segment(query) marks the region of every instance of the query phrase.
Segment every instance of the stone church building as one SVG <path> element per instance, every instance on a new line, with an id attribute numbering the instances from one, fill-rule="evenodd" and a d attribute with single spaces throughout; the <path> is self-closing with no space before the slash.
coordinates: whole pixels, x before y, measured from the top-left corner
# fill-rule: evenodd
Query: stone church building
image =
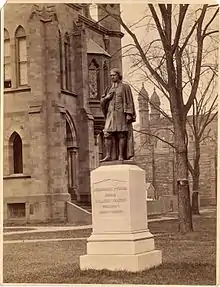
<path id="1" fill-rule="evenodd" d="M 90 172 L 98 165 L 100 153 L 99 145 L 100 141 L 97 136 L 103 128 L 104 122 L 98 99 L 108 84 L 110 68 L 115 67 L 121 68 L 121 39 L 123 35 L 120 29 L 120 25 L 103 12 L 102 5 L 109 5 L 109 9 L 115 13 L 119 13 L 120 8 L 119 4 L 103 4 L 97 5 L 98 13 L 98 23 L 91 18 L 88 4 L 61 4 L 6 4 L 4 10 L 4 222 L 10 222 L 23 221 L 27 222 L 42 221 L 63 221 L 65 217 L 65 201 L 75 200 L 82 205 L 90 201 Z"/>
<path id="2" fill-rule="evenodd" d="M 135 155 L 135 159 L 139 166 L 143 168 L 146 172 L 146 181 L 151 183 L 155 189 L 155 194 L 152 196 L 157 199 L 160 197 L 167 197 L 171 200 L 177 196 L 177 178 L 175 172 L 175 156 L 174 149 L 169 145 L 166 142 L 172 143 L 172 124 L 168 119 L 162 116 L 159 110 L 161 105 L 160 98 L 155 89 L 150 97 L 143 84 L 143 86 L 138 96 L 139 112 L 139 124 L 135 124 L 135 130 L 140 131 L 135 133 L 136 144 Z M 205 205 L 216 204 L 217 186 L 217 115 L 212 122 L 207 127 L 204 133 L 204 138 L 200 145 L 200 176 L 199 189 L 201 205 Z M 192 116 L 188 116 L 188 122 L 187 126 L 188 136 L 188 157 L 192 165 L 195 157 L 194 138 L 190 123 L 192 124 Z M 190 175 L 190 190 L 193 191 L 192 178 Z M 158 137 L 150 137 L 149 134 L 154 134 Z"/>

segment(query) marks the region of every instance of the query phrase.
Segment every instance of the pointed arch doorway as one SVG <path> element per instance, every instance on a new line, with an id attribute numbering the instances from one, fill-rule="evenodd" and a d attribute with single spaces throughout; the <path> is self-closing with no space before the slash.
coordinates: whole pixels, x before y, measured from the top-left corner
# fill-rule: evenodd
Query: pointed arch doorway
<path id="1" fill-rule="evenodd" d="M 68 181 L 67 179 L 68 185 L 68 192 L 69 192 L 71 196 L 71 200 L 77 200 L 78 186 L 78 149 L 76 137 L 76 133 L 74 125 L 68 120 L 66 118 L 66 139 L 67 159 L 67 175 Z"/>

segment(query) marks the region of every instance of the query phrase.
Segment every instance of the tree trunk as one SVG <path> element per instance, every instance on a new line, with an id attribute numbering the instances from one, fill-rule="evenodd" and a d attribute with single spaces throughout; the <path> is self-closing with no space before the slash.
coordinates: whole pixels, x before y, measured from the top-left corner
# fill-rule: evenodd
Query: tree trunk
<path id="1" fill-rule="evenodd" d="M 176 158 L 177 177 L 178 197 L 178 206 L 179 228 L 179 232 L 184 234 L 185 233 L 193 231 L 192 220 L 192 214 L 190 200 L 189 180 L 188 177 L 188 163 L 187 146 L 185 141 L 185 137 L 184 126 L 182 122 L 178 119 L 174 124 L 175 134 Z"/>
<path id="2" fill-rule="evenodd" d="M 195 140 L 194 146 L 195 150 L 195 154 L 193 170 L 192 179 L 193 177 L 193 191 L 197 191 L 199 189 L 199 185 L 200 169 L 199 163 L 200 161 L 200 144 L 198 139 L 196 137 Z"/>
<path id="3" fill-rule="evenodd" d="M 184 176 L 187 174 L 187 164 L 184 162 L 187 160 L 185 160 L 187 152 L 178 153 L 178 151 L 176 155 L 177 165 L 182 165 L 180 170 L 177 168 L 178 177 L 177 181 L 178 191 L 178 207 L 179 227 L 179 232 L 182 233 L 192 232 L 193 231 L 192 220 L 192 214 L 190 202 L 190 196 L 189 183 L 188 176 Z"/>
<path id="4" fill-rule="evenodd" d="M 199 192 L 197 191 L 193 191 L 192 196 L 192 214 L 196 215 L 200 215 L 199 208 Z"/>
<path id="5" fill-rule="evenodd" d="M 200 170 L 199 162 L 200 160 L 200 145 L 198 140 L 196 138 L 195 141 L 195 152 L 194 167 L 192 177 L 193 181 L 193 185 L 192 202 L 192 214 L 196 214 L 199 215 L 199 188 Z"/>
<path id="6" fill-rule="evenodd" d="M 188 173 L 188 159 L 186 137 L 186 112 L 184 103 L 183 99 L 182 88 L 182 81 L 181 56 L 182 55 L 178 54 L 178 62 L 176 62 L 176 69 L 174 64 L 175 60 L 172 51 L 172 47 L 170 50 L 170 42 L 165 44 L 169 46 L 165 49 L 166 59 L 166 63 L 168 75 L 168 83 L 170 99 L 170 105 L 172 116 L 174 128 L 174 139 L 176 151 L 176 159 L 178 196 L 178 206 L 179 228 L 179 232 L 182 233 L 193 232 L 192 219 L 192 214 L 190 200 L 190 195 Z M 171 31 L 168 32 L 172 35 Z"/>
<path id="7" fill-rule="evenodd" d="M 218 173 L 218 163 L 217 154 L 217 150 L 215 150 L 215 155 L 214 159 L 215 163 L 215 189 L 216 203 L 217 201 L 217 191 L 218 185 L 217 187 Z"/>
<path id="8" fill-rule="evenodd" d="M 199 173 L 198 175 L 197 171 L 194 171 L 192 178 L 193 180 L 193 191 L 197 191 L 199 188 Z"/>
<path id="9" fill-rule="evenodd" d="M 192 214 L 196 214 L 198 215 L 200 214 L 199 209 L 199 174 L 195 173 L 194 172 L 193 179 L 193 185 L 192 202 Z"/>

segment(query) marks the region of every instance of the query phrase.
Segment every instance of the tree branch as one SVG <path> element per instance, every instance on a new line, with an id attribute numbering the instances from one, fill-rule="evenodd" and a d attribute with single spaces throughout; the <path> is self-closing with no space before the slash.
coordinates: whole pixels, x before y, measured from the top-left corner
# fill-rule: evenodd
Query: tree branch
<path id="1" fill-rule="evenodd" d="M 135 132 L 151 136 L 163 142 L 164 143 L 165 143 L 170 146 L 174 149 L 176 149 L 174 145 L 171 143 L 159 137 L 158 135 L 150 133 L 150 132 L 138 130 L 134 129 Z"/>
<path id="2" fill-rule="evenodd" d="M 167 119 L 173 124 L 173 122 L 169 115 L 163 110 L 152 102 L 151 102 L 149 98 L 149 104 L 150 104 Z M 131 83 L 129 83 L 132 88 L 138 93 L 139 93 L 139 90 Z"/>
<path id="3" fill-rule="evenodd" d="M 180 96 L 179 98 L 181 106 L 184 106 L 183 98 L 182 79 L 182 58 L 178 47 L 177 47 L 175 52 L 176 60 L 176 68 L 177 72 L 176 73 L 177 75 L 176 84 L 178 92 L 178 93 Z"/>
<path id="4" fill-rule="evenodd" d="M 190 38 L 195 30 L 196 27 L 198 23 L 199 19 L 198 18 L 196 22 L 195 20 L 195 22 L 187 36 L 181 48 L 180 49 L 180 53 L 182 54 L 186 46 L 187 45 Z"/>
<path id="5" fill-rule="evenodd" d="M 206 25 L 203 31 L 203 36 L 202 34 L 203 38 L 206 34 L 207 36 L 206 32 L 211 23 L 213 22 L 217 15 L 219 10 L 219 9 L 218 7 L 208 23 Z"/>
<path id="6" fill-rule="evenodd" d="M 189 5 L 188 4 L 186 5 L 180 5 L 179 14 L 179 19 L 177 27 L 176 32 L 174 39 L 174 43 L 172 47 L 172 54 L 174 53 L 179 43 L 179 41 L 182 29 L 184 19 Z"/>
<path id="7" fill-rule="evenodd" d="M 157 27 L 157 29 L 161 38 L 163 46 L 165 50 L 170 48 L 167 40 L 166 35 L 165 35 L 160 22 L 156 12 L 153 5 L 152 4 L 148 4 L 149 7 L 153 18 Z"/>
<path id="8" fill-rule="evenodd" d="M 202 33 L 202 26 L 205 15 L 207 8 L 208 5 L 203 5 L 203 7 L 199 20 L 197 30 L 197 54 L 196 63 L 195 74 L 193 83 L 190 95 L 187 102 L 185 106 L 185 114 L 187 114 L 189 110 L 192 105 L 194 99 L 196 95 L 197 90 L 200 78 L 201 65 L 202 59 L 203 40 Z"/>
<path id="9" fill-rule="evenodd" d="M 198 135 L 200 139 L 202 137 L 202 133 L 203 134 L 205 129 L 212 120 L 217 116 L 217 112 L 213 114 L 212 113 L 212 108 L 215 104 L 215 103 L 217 100 L 218 96 L 216 96 L 208 112 L 208 113 L 205 118 L 205 123 L 204 121 L 202 128 L 201 126 L 201 130 L 200 130 Z"/>
<path id="10" fill-rule="evenodd" d="M 169 102 L 170 102 L 170 98 L 169 95 L 168 95 L 160 84 L 160 83 L 153 81 L 150 76 L 146 74 L 146 76 L 147 80 L 148 80 L 156 87 L 161 91 Z M 145 72 L 144 70 L 143 72 Z M 171 121 L 171 118 L 170 119 Z"/>
<path id="11" fill-rule="evenodd" d="M 219 30 L 212 30 L 214 31 L 207 32 L 207 33 L 203 35 L 203 39 L 204 38 L 211 35 L 211 34 L 218 33 L 219 33 Z"/>

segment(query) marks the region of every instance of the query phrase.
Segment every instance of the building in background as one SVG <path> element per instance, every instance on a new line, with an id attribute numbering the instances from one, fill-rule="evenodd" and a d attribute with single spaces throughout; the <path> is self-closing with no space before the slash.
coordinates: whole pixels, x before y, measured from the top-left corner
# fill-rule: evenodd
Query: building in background
<path id="1" fill-rule="evenodd" d="M 165 142 L 166 141 L 172 143 L 172 123 L 166 118 L 162 116 L 159 110 L 161 103 L 155 88 L 150 98 L 143 85 L 138 97 L 139 109 L 139 123 L 135 125 L 135 129 L 139 131 L 135 133 L 135 140 L 136 144 L 135 153 L 135 159 L 138 165 L 146 171 L 146 181 L 152 183 L 155 189 L 155 198 L 158 198 L 162 196 L 167 196 L 171 197 L 176 196 L 177 186 L 177 180 L 175 172 L 175 156 L 174 149 Z M 208 136 L 200 145 L 201 152 L 200 163 L 200 192 L 201 204 L 205 205 L 216 204 L 217 178 L 217 116 L 206 128 Z M 187 127 L 189 142 L 188 156 L 191 163 L 193 162 L 194 156 L 194 137 L 188 123 Z M 188 122 L 192 122 L 192 116 L 188 116 Z M 192 190 L 192 179 L 190 175 L 191 192 Z M 158 138 L 149 135 L 152 134 L 156 134 Z M 164 139 L 164 142 L 158 139 L 159 138 Z"/>
<path id="2" fill-rule="evenodd" d="M 65 202 L 71 200 L 75 200 L 81 204 L 85 204 L 90 201 L 90 172 L 99 164 L 99 143 L 97 136 L 103 128 L 104 122 L 103 115 L 100 108 L 99 99 L 109 81 L 108 75 L 111 67 L 122 68 L 121 53 L 121 39 L 123 35 L 120 29 L 120 25 L 110 17 L 106 17 L 101 4 L 97 5 L 98 13 L 98 24 L 90 17 L 89 4 L 6 4 L 4 10 L 4 148 L 4 222 L 61 221 L 65 220 Z M 119 4 L 106 4 L 115 13 L 119 13 L 120 9 Z"/>

